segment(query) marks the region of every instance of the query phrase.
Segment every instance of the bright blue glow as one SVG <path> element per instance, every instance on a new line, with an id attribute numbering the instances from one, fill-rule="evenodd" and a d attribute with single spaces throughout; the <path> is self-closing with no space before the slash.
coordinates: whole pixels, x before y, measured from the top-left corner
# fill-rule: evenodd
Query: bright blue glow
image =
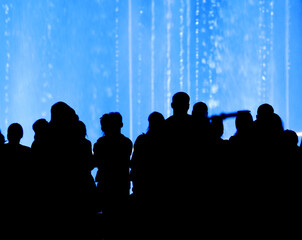
<path id="1" fill-rule="evenodd" d="M 51 0 L 36 1 L 2 0 L 0 7 L 0 102 L 0 127 L 4 135 L 9 124 L 16 122 L 21 123 L 25 131 L 23 143 L 29 146 L 33 140 L 33 132 L 31 128 L 34 121 L 40 118 L 50 119 L 50 107 L 57 101 L 65 101 L 76 110 L 81 120 L 87 124 L 88 138 L 94 143 L 101 134 L 99 119 L 105 112 L 118 111 L 123 115 L 124 123 L 123 133 L 135 139 L 139 134 L 147 130 L 147 116 L 154 110 L 161 112 L 167 117 L 172 114 L 170 106 L 172 95 L 179 90 L 188 92 L 191 97 L 191 106 L 198 101 L 205 101 L 210 108 L 210 115 L 222 112 L 231 112 L 242 109 L 250 109 L 255 117 L 257 107 L 264 102 L 271 103 L 282 118 L 286 127 L 298 131 L 302 131 L 302 109 L 300 105 L 302 85 L 300 80 L 302 75 L 302 30 L 301 26 L 302 6 L 301 1 L 247 0 L 224 1 L 216 0 L 151 0 L 147 1 L 135 0 L 105 0 L 73 1 Z M 226 120 L 225 125 L 225 137 L 229 137 L 235 132 L 233 120 Z"/>

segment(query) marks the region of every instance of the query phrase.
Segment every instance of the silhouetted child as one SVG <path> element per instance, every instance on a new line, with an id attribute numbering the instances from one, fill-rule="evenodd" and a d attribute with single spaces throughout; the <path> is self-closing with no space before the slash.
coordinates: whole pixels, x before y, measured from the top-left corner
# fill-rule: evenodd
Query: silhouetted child
<path id="1" fill-rule="evenodd" d="M 103 133 L 104 131 L 104 136 L 98 139 L 93 148 L 96 165 L 98 168 L 96 179 L 97 185 L 97 189 L 100 195 L 100 199 L 101 209 L 104 215 L 106 226 L 105 238 L 110 237 L 114 238 L 121 234 L 120 236 L 124 236 L 127 232 L 127 222 L 126 218 L 127 214 L 127 205 L 129 200 L 130 180 L 129 173 L 130 161 L 130 157 L 132 150 L 132 142 L 121 133 L 121 129 L 123 126 L 122 117 L 119 113 L 115 112 L 114 113 L 104 114 L 100 120 Z"/>

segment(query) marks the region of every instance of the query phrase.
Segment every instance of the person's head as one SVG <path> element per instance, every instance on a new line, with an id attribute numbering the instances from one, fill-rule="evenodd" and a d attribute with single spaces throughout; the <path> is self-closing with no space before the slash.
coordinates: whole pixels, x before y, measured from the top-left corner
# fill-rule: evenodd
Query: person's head
<path id="1" fill-rule="evenodd" d="M 23 130 L 22 126 L 18 123 L 13 123 L 8 127 L 7 138 L 9 142 L 10 143 L 15 144 L 19 144 L 21 139 L 23 136 Z"/>
<path id="2" fill-rule="evenodd" d="M 48 121 L 47 123 L 46 119 L 42 118 L 34 122 L 33 127 L 33 131 L 34 129 L 35 134 L 39 134 L 37 135 L 45 133 L 46 130 L 48 126 Z"/>
<path id="3" fill-rule="evenodd" d="M 148 118 L 149 126 L 148 132 L 149 130 L 149 132 L 160 131 L 162 130 L 165 119 L 163 115 L 161 113 L 157 112 L 154 112 L 150 114 Z"/>
<path id="4" fill-rule="evenodd" d="M 56 125 L 60 125 L 69 124 L 74 122 L 78 120 L 78 117 L 75 112 L 70 106 L 63 102 L 56 102 L 51 108 L 51 123 Z"/>
<path id="5" fill-rule="evenodd" d="M 111 112 L 111 113 L 103 115 L 100 120 L 101 126 L 101 128 L 105 135 L 115 135 L 120 133 L 123 126 L 122 117 L 120 113 L 116 112 Z"/>
<path id="6" fill-rule="evenodd" d="M 189 106 L 190 98 L 188 94 L 184 92 L 178 92 L 172 97 L 172 101 L 171 106 L 173 110 L 173 114 L 176 115 L 186 115 L 189 108 Z"/>
<path id="7" fill-rule="evenodd" d="M 298 136 L 295 131 L 289 130 L 285 130 L 282 135 L 283 139 L 283 143 L 286 147 L 295 148 L 298 146 Z"/>
<path id="8" fill-rule="evenodd" d="M 253 118 L 250 112 L 251 111 L 238 111 L 235 122 L 236 128 L 238 132 L 247 130 L 251 128 L 253 124 Z"/>
<path id="9" fill-rule="evenodd" d="M 274 108 L 269 104 L 265 103 L 265 104 L 260 105 L 257 110 L 257 117 L 256 115 L 257 120 L 263 121 L 264 119 L 264 121 L 269 120 L 271 119 L 273 114 L 274 114 Z"/>
<path id="10" fill-rule="evenodd" d="M 192 112 L 192 117 L 195 119 L 201 120 L 208 119 L 208 109 L 207 105 L 203 102 L 198 102 L 194 104 Z"/>

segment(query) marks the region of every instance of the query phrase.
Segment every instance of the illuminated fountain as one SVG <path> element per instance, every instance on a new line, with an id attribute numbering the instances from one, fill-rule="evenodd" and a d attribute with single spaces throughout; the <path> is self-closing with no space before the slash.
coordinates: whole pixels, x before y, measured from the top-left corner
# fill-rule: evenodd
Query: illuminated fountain
<path id="1" fill-rule="evenodd" d="M 0 74 L 0 128 L 4 133 L 11 122 L 20 122 L 25 129 L 24 143 L 30 145 L 33 138 L 32 123 L 39 118 L 50 119 L 50 106 L 60 100 L 65 101 L 75 109 L 79 116 L 87 125 L 88 137 L 93 143 L 101 134 L 99 119 L 103 114 L 112 111 L 119 111 L 123 115 L 124 121 L 123 133 L 134 140 L 141 133 L 146 131 L 148 115 L 153 111 L 159 111 L 167 117 L 172 114 L 170 105 L 172 95 L 178 91 L 186 91 L 191 97 L 191 108 L 196 101 L 205 101 L 209 107 L 210 115 L 245 109 L 251 110 L 254 116 L 259 105 L 264 102 L 271 103 L 284 120 L 286 126 L 301 130 L 302 126 L 289 121 L 289 115 L 297 109 L 291 105 L 290 82 L 294 76 L 301 76 L 301 71 L 290 72 L 290 63 L 299 57 L 290 52 L 291 38 L 301 40 L 301 35 L 294 35 L 290 28 L 290 24 L 301 19 L 290 17 L 295 8 L 289 7 L 294 3 L 288 0 L 281 3 L 273 0 L 250 0 L 240 1 L 206 0 L 152 0 L 148 1 L 128 0 L 103 0 L 71 2 L 56 0 L 32 1 L 3 0 L 1 7 L 0 22 L 3 35 L 1 39 Z M 234 133 L 234 121 L 225 122 L 225 138 Z"/>

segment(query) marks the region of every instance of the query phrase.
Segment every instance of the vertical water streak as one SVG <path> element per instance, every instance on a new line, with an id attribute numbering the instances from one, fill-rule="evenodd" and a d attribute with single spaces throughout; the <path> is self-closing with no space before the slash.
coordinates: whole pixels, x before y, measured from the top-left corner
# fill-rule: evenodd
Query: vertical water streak
<path id="1" fill-rule="evenodd" d="M 200 21 L 199 17 L 200 13 L 200 4 L 199 0 L 196 0 L 195 20 L 195 100 L 198 101 L 199 99 L 199 29 Z"/>
<path id="2" fill-rule="evenodd" d="M 128 0 L 128 65 L 128 77 L 129 85 L 128 83 L 129 89 L 129 135 L 131 140 L 133 140 L 133 95 L 132 97 L 133 88 L 132 84 L 133 80 L 132 58 L 132 0 Z"/>
<path id="3" fill-rule="evenodd" d="M 190 43 L 191 39 L 190 33 L 191 17 L 190 10 L 191 12 L 190 5 L 190 0 L 187 0 L 186 5 L 186 26 L 187 30 L 186 31 L 187 37 L 186 41 L 187 45 L 186 52 L 187 57 L 186 62 L 187 80 L 187 92 L 190 96 L 191 95 L 191 91 L 190 93 L 191 88 L 190 71 L 191 66 L 190 65 L 190 49 L 191 47 Z"/>
<path id="4" fill-rule="evenodd" d="M 265 54 L 266 48 L 265 41 L 266 37 L 265 30 L 265 23 L 264 19 L 265 13 L 264 1 L 262 0 L 260 0 L 259 3 L 259 59 L 261 68 L 259 83 L 259 90 L 258 94 L 260 98 L 260 102 L 262 103 L 265 102 L 265 92 L 264 92 L 266 77 L 266 70 L 265 72 L 266 66 L 265 59 L 266 55 Z"/>
<path id="5" fill-rule="evenodd" d="M 137 45 L 136 43 L 137 57 L 134 58 L 137 59 L 136 66 L 137 71 L 136 74 L 136 89 L 136 93 L 137 101 L 135 101 L 136 111 L 135 115 L 136 121 L 136 125 L 139 129 L 140 128 L 141 122 L 141 118 L 142 88 L 142 69 L 143 49 L 143 24 L 142 20 L 144 16 L 144 11 L 140 9 L 139 12 L 139 17 L 137 23 L 138 25 L 137 30 L 138 28 L 137 35 Z"/>
<path id="6" fill-rule="evenodd" d="M 179 32 L 179 43 L 180 47 L 179 58 L 179 63 L 180 67 L 179 72 L 179 82 L 180 90 L 183 91 L 184 83 L 184 56 L 183 58 L 184 52 L 184 11 L 185 5 L 184 0 L 182 0 L 180 1 L 179 18 L 180 23 Z"/>
<path id="7" fill-rule="evenodd" d="M 171 73 L 172 75 L 171 68 L 171 38 L 172 18 L 172 14 L 171 5 L 172 1 L 171 0 L 167 0 L 167 9 L 166 18 L 167 22 L 166 29 L 166 37 L 167 41 L 166 58 L 167 62 L 166 69 L 166 80 L 167 78 L 166 87 L 166 98 L 167 107 L 166 105 L 167 111 L 167 116 L 170 116 L 171 114 L 170 104 L 171 100 L 171 95 L 172 97 L 171 90 Z"/>
<path id="8" fill-rule="evenodd" d="M 274 63 L 274 54 L 273 56 L 274 43 L 273 38 L 274 40 L 274 2 L 275 1 L 271 0 L 270 5 L 269 16 L 270 14 L 270 27 L 269 25 L 270 31 L 270 39 L 269 43 L 270 45 L 269 49 L 270 53 L 271 65 L 275 64 Z M 274 66 L 271 66 L 270 69 L 270 90 L 271 92 L 270 97 L 272 102 L 274 102 L 274 76 L 273 72 L 274 70 Z"/>
<path id="9" fill-rule="evenodd" d="M 119 110 L 119 71 L 119 0 L 116 0 L 115 3 L 115 96 L 116 94 L 115 98 L 116 108 L 118 112 Z"/>
<path id="10" fill-rule="evenodd" d="M 289 109 L 290 111 L 290 104 L 289 91 L 290 83 L 289 74 L 290 64 L 289 59 L 290 55 L 289 40 L 290 42 L 289 36 L 290 32 L 289 25 L 290 18 L 289 7 L 289 0 L 286 0 L 285 3 L 285 82 L 286 80 L 285 85 L 286 85 L 285 90 L 286 118 L 285 124 L 286 122 L 286 128 L 289 128 L 290 116 Z"/>
<path id="11" fill-rule="evenodd" d="M 151 111 L 152 113 L 155 109 L 155 0 L 152 0 L 151 7 Z"/>
<path id="12" fill-rule="evenodd" d="M 10 60 L 11 56 L 10 49 L 10 39 L 9 41 L 10 33 L 8 29 L 9 27 L 9 22 L 11 21 L 10 14 L 10 6 L 7 4 L 3 4 L 2 6 L 4 11 L 5 17 L 5 22 L 4 27 L 5 25 L 4 36 L 5 40 L 6 56 L 5 68 L 5 72 L 4 95 L 4 101 L 5 105 L 4 110 L 4 120 L 5 128 L 9 127 L 8 126 L 9 103 L 9 84 L 10 64 Z"/>

